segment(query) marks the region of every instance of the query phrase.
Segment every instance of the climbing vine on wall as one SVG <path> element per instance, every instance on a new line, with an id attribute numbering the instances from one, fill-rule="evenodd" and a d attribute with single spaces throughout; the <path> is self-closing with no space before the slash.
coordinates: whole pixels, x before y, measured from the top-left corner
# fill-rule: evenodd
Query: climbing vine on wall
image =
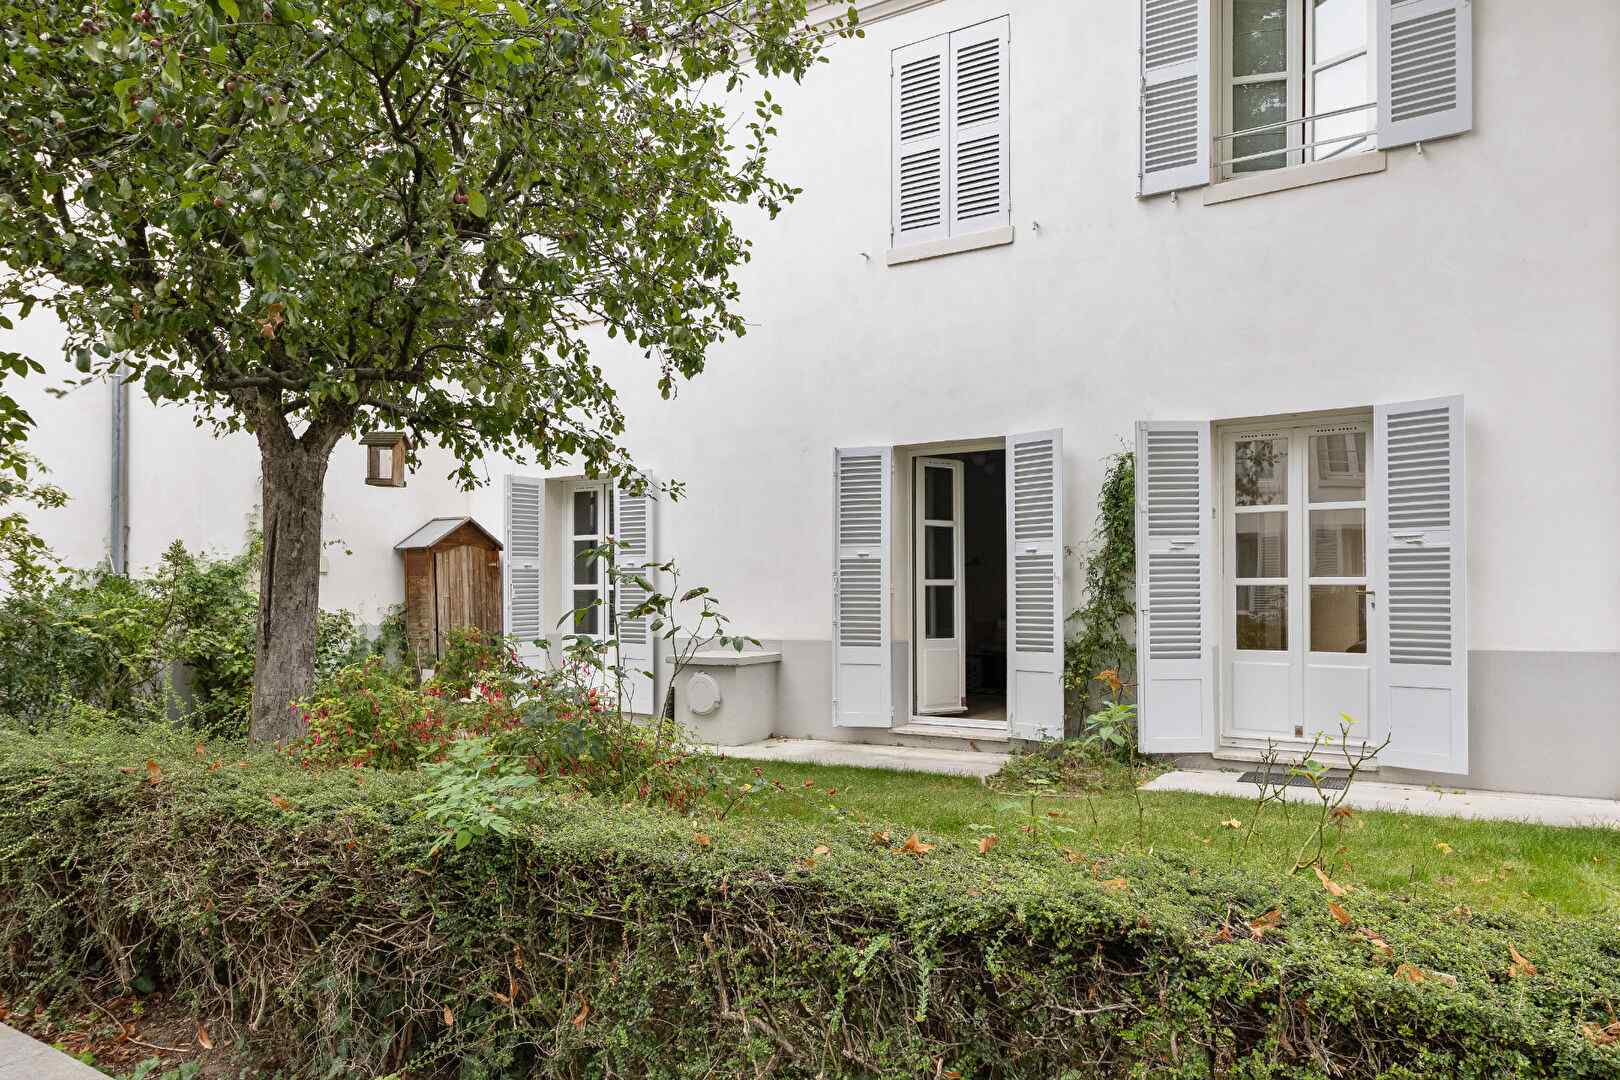
<path id="1" fill-rule="evenodd" d="M 1135 585 L 1135 457 L 1133 451 L 1120 451 L 1109 458 L 1100 496 L 1096 524 L 1085 558 L 1084 605 L 1069 615 L 1077 631 L 1067 639 L 1065 650 L 1064 687 L 1079 715 L 1086 715 L 1099 700 L 1103 687 L 1093 679 L 1102 671 L 1114 668 L 1127 684 L 1134 684 L 1135 650 L 1127 636 L 1127 627 L 1135 622 L 1135 606 L 1130 595 Z"/>

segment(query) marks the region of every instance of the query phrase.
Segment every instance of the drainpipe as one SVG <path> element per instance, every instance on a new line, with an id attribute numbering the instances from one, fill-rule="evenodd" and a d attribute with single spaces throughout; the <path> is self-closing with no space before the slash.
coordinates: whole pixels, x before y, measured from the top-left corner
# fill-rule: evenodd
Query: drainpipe
<path id="1" fill-rule="evenodd" d="M 129 547 L 129 422 L 129 389 L 125 369 L 121 366 L 114 370 L 111 386 L 111 456 L 109 559 L 114 574 L 127 575 Z"/>

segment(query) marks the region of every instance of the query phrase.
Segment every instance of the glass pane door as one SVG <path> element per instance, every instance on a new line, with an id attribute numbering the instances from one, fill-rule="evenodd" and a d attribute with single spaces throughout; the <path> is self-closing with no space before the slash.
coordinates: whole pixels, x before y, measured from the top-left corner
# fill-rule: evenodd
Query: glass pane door
<path id="1" fill-rule="evenodd" d="M 595 553 L 605 543 L 610 533 L 611 498 L 606 484 L 592 484 L 574 488 L 571 493 L 569 559 L 567 579 L 570 584 L 570 603 L 573 610 L 572 633 L 585 636 L 602 636 L 611 628 L 610 583 L 603 557 Z"/>
<path id="2" fill-rule="evenodd" d="M 1340 425 L 1304 432 L 1308 529 L 1308 563 L 1306 567 L 1308 647 L 1304 676 L 1305 725 L 1308 732 L 1339 733 L 1342 717 L 1350 718 L 1352 734 L 1366 734 L 1371 701 L 1367 535 L 1368 431 L 1364 425 Z"/>
<path id="3" fill-rule="evenodd" d="M 916 572 L 916 712 L 932 715 L 964 712 L 965 708 L 965 642 L 963 580 L 963 463 L 952 459 L 918 458 L 914 477 L 916 528 L 914 557 Z"/>

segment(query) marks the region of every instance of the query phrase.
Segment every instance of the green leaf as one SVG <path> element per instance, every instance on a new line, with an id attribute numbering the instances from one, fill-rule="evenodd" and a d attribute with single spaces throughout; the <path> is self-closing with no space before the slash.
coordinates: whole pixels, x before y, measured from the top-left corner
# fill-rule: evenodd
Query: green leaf
<path id="1" fill-rule="evenodd" d="M 236 0 L 217 0 L 219 6 L 222 12 L 233 21 L 238 21 L 240 18 L 240 10 Z"/>
<path id="2" fill-rule="evenodd" d="M 468 208 L 473 214 L 481 219 L 485 218 L 487 214 L 487 200 L 481 192 L 476 190 L 468 193 Z"/>
<path id="3" fill-rule="evenodd" d="M 521 27 L 529 26 L 530 17 L 521 0 L 506 0 L 505 8 L 514 21 Z"/>

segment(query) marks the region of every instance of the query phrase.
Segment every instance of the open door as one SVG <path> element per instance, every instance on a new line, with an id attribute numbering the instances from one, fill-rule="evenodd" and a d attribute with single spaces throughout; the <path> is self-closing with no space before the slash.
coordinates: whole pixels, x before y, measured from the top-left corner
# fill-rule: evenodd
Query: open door
<path id="1" fill-rule="evenodd" d="M 628 615 L 647 599 L 649 591 L 630 579 L 619 575 L 616 584 L 617 631 L 621 665 L 626 673 L 622 691 L 625 709 L 644 715 L 655 715 L 661 703 L 658 693 L 657 649 L 658 638 L 651 628 L 651 616 L 632 617 Z M 656 499 L 651 489 L 639 495 L 616 489 L 614 522 L 618 544 L 615 554 L 619 568 L 636 573 L 656 588 L 656 575 L 651 566 L 656 560 L 654 537 Z"/>
<path id="2" fill-rule="evenodd" d="M 1375 736 L 1391 738 L 1378 760 L 1390 765 L 1456 774 L 1468 772 L 1467 605 L 1464 488 L 1464 415 L 1461 397 L 1376 406 L 1374 415 L 1372 577 L 1379 646 L 1375 671 Z"/>
<path id="3" fill-rule="evenodd" d="M 928 715 L 960 714 L 966 710 L 966 627 L 964 567 L 964 469 L 962 461 L 938 458 L 917 458 L 915 469 L 915 532 L 913 562 L 915 575 L 916 713 Z"/>
<path id="4" fill-rule="evenodd" d="M 1062 738 L 1064 731 L 1062 676 L 1064 639 L 1063 630 L 1062 438 L 1059 430 L 1007 436 L 1007 507 L 1009 596 L 1007 705 L 1011 737 L 1033 741 Z"/>
<path id="5" fill-rule="evenodd" d="M 546 632 L 543 625 L 542 590 L 543 575 L 541 557 L 544 496 L 544 483 L 542 479 L 508 475 L 505 484 L 505 588 L 504 634 L 512 640 L 521 660 L 532 666 L 543 665 L 546 653 L 541 644 Z"/>
<path id="6" fill-rule="evenodd" d="M 893 447 L 873 447 L 835 450 L 833 651 L 834 659 L 833 718 L 836 726 L 889 728 L 893 721 L 893 689 L 890 622 L 890 560 Z"/>
<path id="7" fill-rule="evenodd" d="M 1215 666 L 1212 642 L 1212 498 L 1210 424 L 1202 422 L 1140 421 L 1136 427 L 1138 724 L 1140 748 L 1147 753 L 1207 753 L 1215 749 Z"/>

